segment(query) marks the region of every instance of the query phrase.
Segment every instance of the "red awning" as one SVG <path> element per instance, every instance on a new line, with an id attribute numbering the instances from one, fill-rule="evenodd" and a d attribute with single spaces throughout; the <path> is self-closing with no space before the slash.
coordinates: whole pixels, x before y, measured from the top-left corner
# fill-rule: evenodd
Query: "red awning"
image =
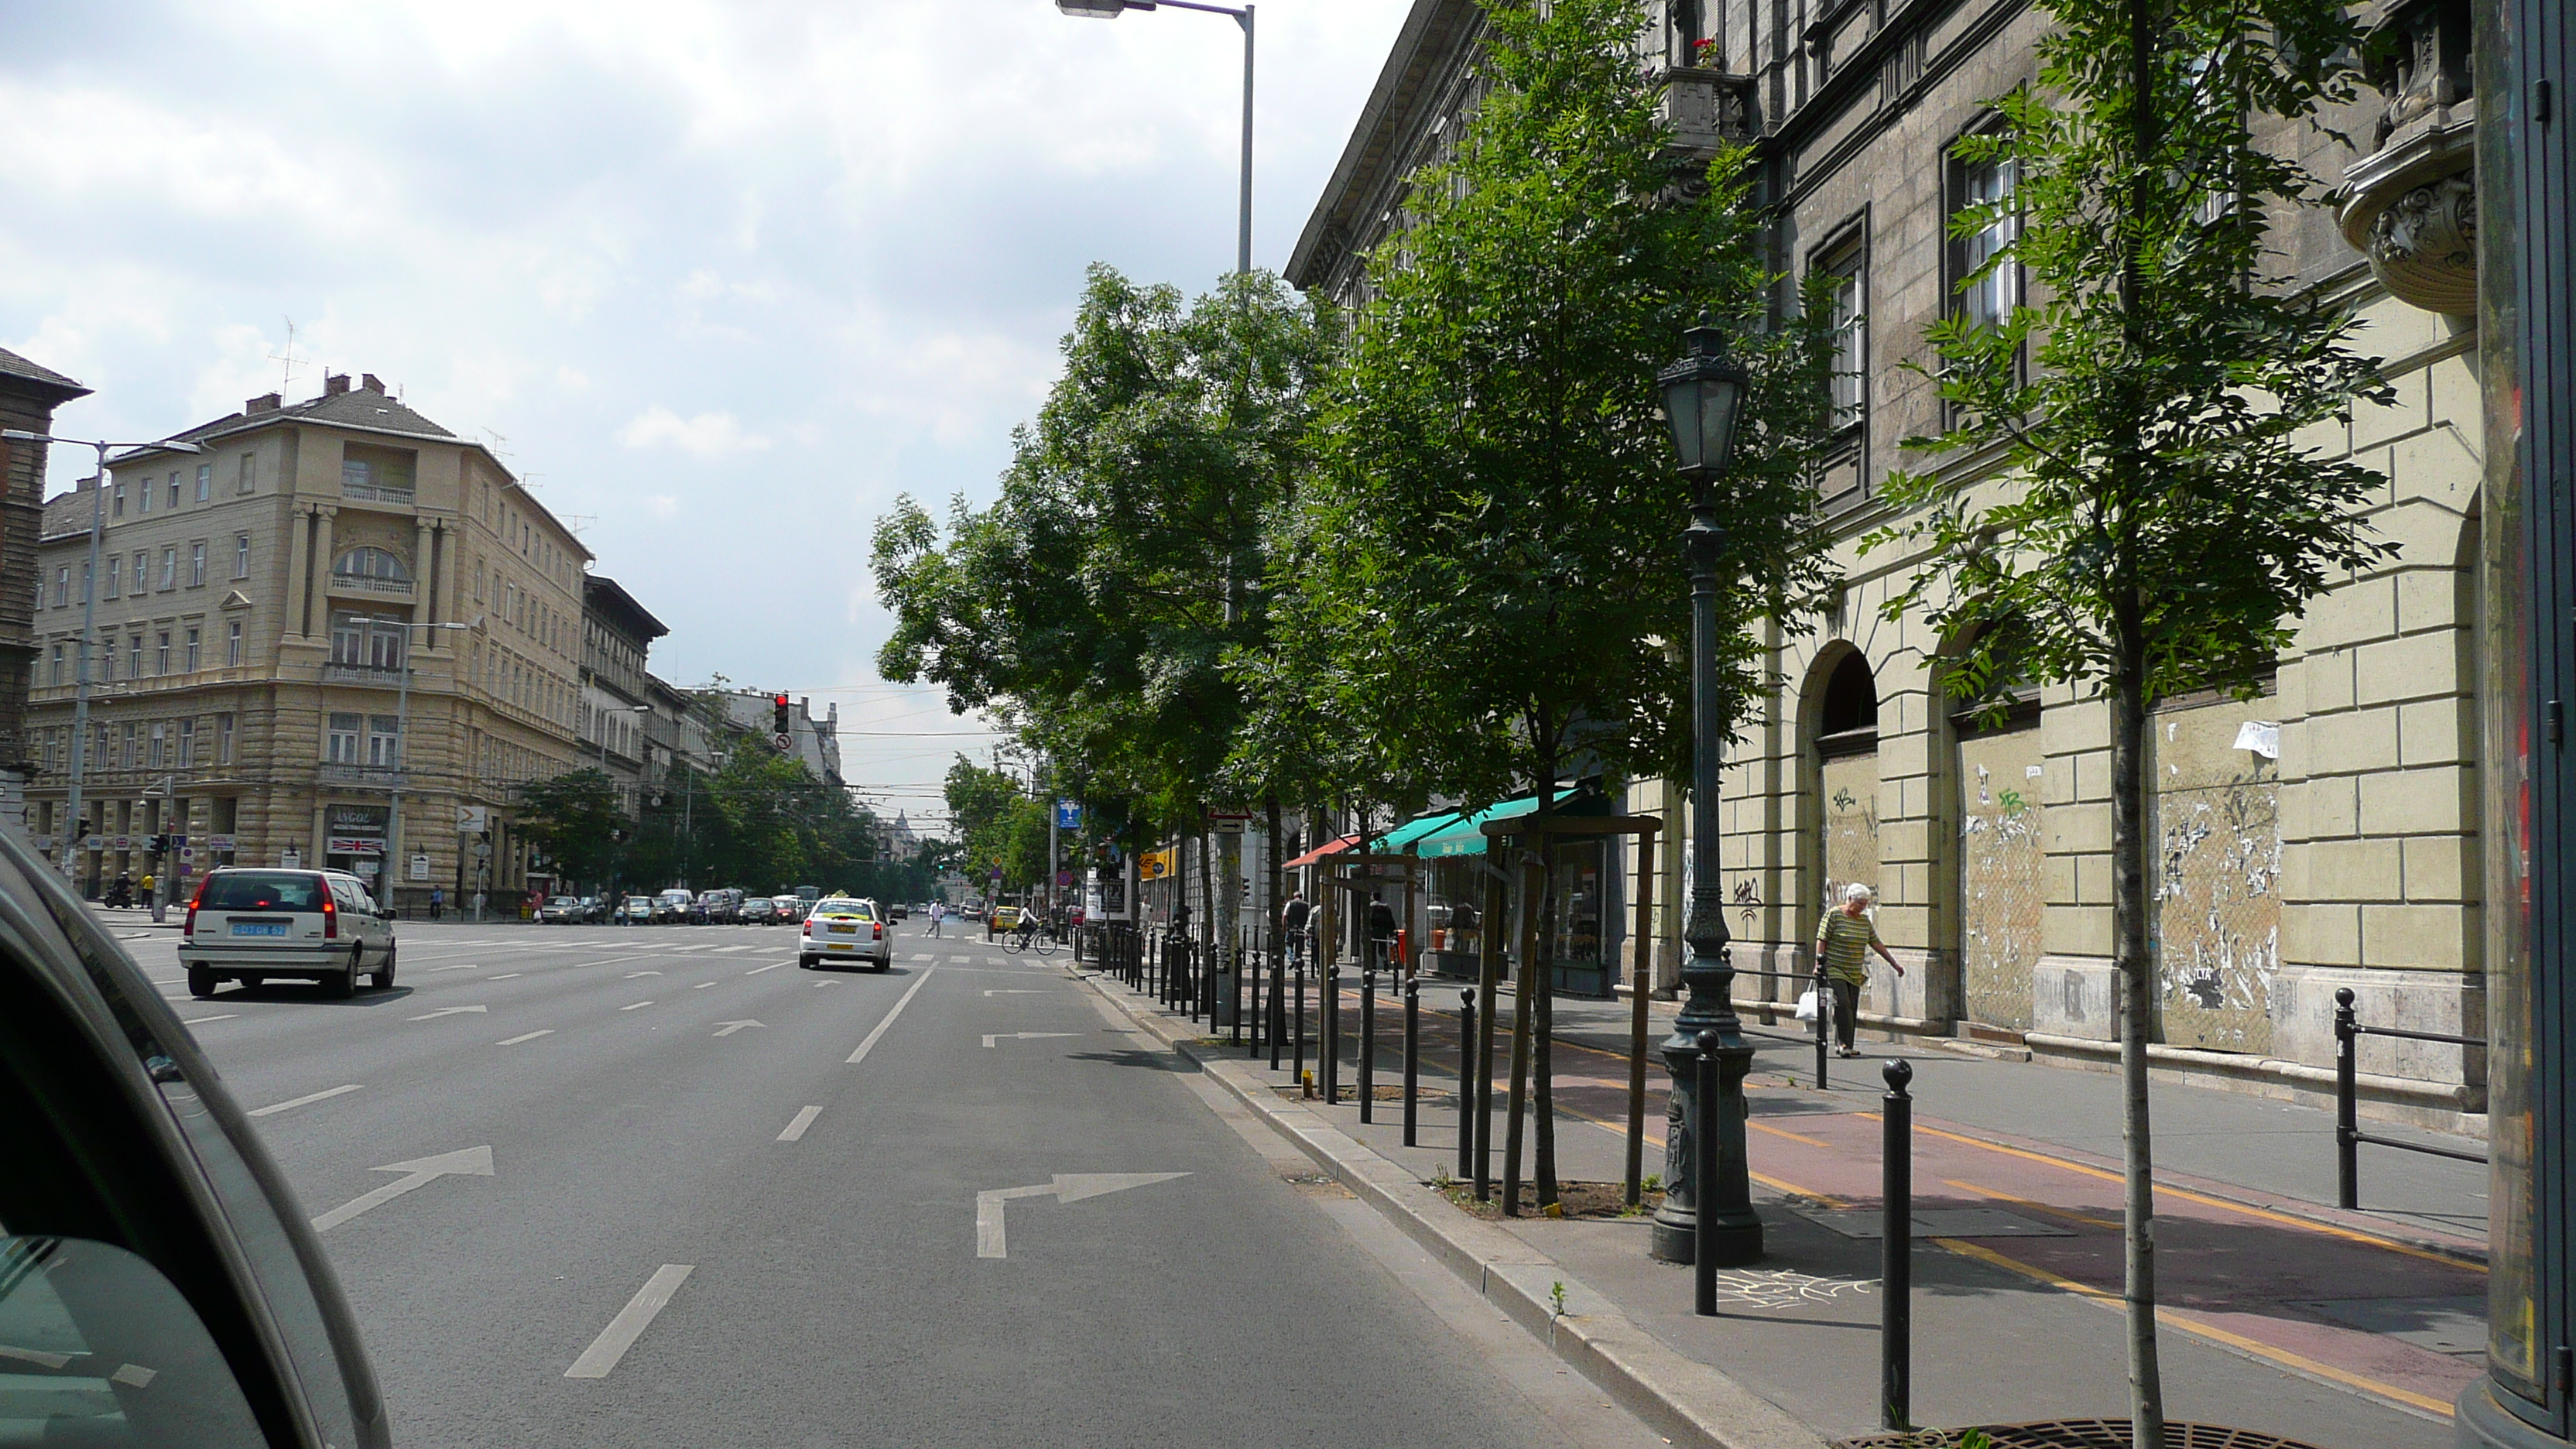
<path id="1" fill-rule="evenodd" d="M 1349 849 L 1357 840 L 1357 834 L 1341 836 L 1283 864 L 1282 869 L 1295 869 L 1316 865 L 1328 856 Z"/>

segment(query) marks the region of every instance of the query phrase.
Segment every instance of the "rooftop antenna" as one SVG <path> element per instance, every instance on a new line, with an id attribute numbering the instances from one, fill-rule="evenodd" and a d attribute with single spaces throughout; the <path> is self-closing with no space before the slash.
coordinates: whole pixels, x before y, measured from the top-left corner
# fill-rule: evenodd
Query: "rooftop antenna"
<path id="1" fill-rule="evenodd" d="M 509 455 L 507 445 L 509 441 L 507 437 L 487 427 L 481 430 L 491 442 L 489 450 L 497 457 L 506 459 Z"/>
<path id="2" fill-rule="evenodd" d="M 269 360 L 280 361 L 282 368 L 280 396 L 291 396 L 293 372 L 296 364 L 306 360 L 295 353 L 296 325 L 291 317 L 285 317 L 286 342 L 282 353 L 269 354 Z"/>

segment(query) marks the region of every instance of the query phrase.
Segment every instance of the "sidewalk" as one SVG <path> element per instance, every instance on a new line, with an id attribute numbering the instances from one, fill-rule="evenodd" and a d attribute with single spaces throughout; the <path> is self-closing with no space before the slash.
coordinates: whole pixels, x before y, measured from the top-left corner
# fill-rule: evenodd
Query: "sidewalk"
<path id="1" fill-rule="evenodd" d="M 1768 1250 L 1759 1267 L 1724 1274 L 1721 1317 L 1691 1315 L 1689 1271 L 1648 1259 L 1644 1218 L 1478 1221 L 1425 1185 L 1456 1167 L 1455 989 L 1425 988 L 1425 1057 L 1420 1148 L 1401 1146 L 1400 1102 L 1380 1103 L 1377 1123 L 1296 1095 L 1288 1080 L 1105 978 L 1094 985 L 1199 1061 L 1204 1070 L 1613 1394 L 1684 1443 L 1811 1446 L 1876 1428 L 1881 1060 L 1834 1061 L 1832 1090 L 1811 1090 L 1812 1046 L 1804 1039 L 1758 1032 L 1750 1151 Z M 2359 1215 L 2333 1211 L 2331 1119 L 2307 1108 L 2190 1087 L 2157 1087 L 2160 1231 L 2166 1400 L 2172 1419 L 2258 1429 L 2332 1449 L 2408 1449 L 2449 1440 L 2448 1403 L 2481 1369 L 2483 1175 L 2473 1166 L 2386 1152 L 2364 1160 L 2364 1200 L 2398 1209 Z M 1917 1071 L 1914 1418 L 1937 1426 L 2125 1416 L 2116 1080 L 2105 1075 L 1908 1049 Z M 1617 1183 L 1624 1165 L 1627 1004 L 1558 1002 L 1559 1164 L 1563 1178 Z M 1381 1001 L 1381 1089 L 1400 1082 L 1401 1004 Z M 1662 1168 L 1663 1097 L 1648 1101 L 1647 1171 Z M 1671 1008 L 1657 1003 L 1655 1041 L 1669 1033 Z M 1548 1294 L 1566 1284 L 1562 1318 Z M 1343 1019 L 1358 1034 L 1354 992 Z"/>

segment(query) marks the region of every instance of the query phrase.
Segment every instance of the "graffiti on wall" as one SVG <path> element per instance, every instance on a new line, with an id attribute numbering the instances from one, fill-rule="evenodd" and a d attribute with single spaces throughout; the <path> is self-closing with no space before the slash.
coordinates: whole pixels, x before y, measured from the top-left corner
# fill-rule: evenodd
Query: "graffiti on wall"
<path id="1" fill-rule="evenodd" d="M 2015 1031 L 2030 1030 L 2033 1021 L 2033 974 L 2041 953 L 2041 929 L 2046 900 L 2040 735 L 2034 728 L 1962 738 L 1959 747 L 1962 768 L 1961 915 L 1962 994 L 1969 1020 Z"/>
<path id="2" fill-rule="evenodd" d="M 2154 950 L 2163 1040 L 2173 1044 L 2239 1052 L 2267 1052 L 2274 1045 L 2270 1001 L 2280 962 L 2281 907 L 2278 884 L 2282 854 L 2277 766 L 2257 752 L 2236 748 L 2244 708 L 2230 703 L 2157 720 L 2157 760 Z"/>
<path id="3" fill-rule="evenodd" d="M 1822 777 L 1824 804 L 1823 878 L 1819 910 L 1830 909 L 1848 883 L 1859 882 L 1877 889 L 1880 872 L 1879 820 L 1875 809 L 1879 762 L 1875 751 L 1843 755 L 1824 762 Z"/>

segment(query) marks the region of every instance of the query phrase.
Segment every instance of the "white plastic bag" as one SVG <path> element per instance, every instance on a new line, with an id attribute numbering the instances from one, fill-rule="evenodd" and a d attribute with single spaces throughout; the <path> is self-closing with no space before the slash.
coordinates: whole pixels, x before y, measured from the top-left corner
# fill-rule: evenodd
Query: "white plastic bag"
<path id="1" fill-rule="evenodd" d="M 1795 1019 L 1802 1021 L 1815 1021 L 1818 1016 L 1818 1003 L 1816 991 L 1811 987 L 1798 998 L 1795 1008 Z"/>

